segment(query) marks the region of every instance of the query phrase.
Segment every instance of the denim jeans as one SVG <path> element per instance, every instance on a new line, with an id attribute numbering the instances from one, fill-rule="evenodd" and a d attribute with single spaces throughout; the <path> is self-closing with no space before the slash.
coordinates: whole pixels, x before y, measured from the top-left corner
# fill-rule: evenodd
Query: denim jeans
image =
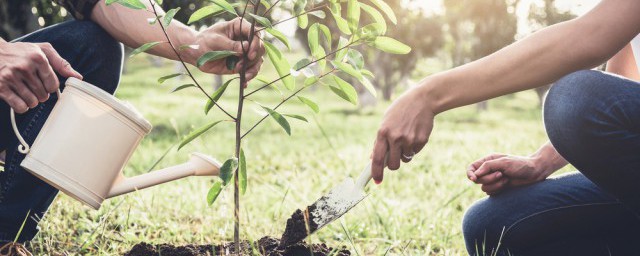
<path id="1" fill-rule="evenodd" d="M 7 149 L 5 171 L 0 173 L 0 242 L 14 239 L 24 219 L 30 211 L 27 221 L 19 237 L 20 242 L 31 240 L 36 234 L 38 221 L 42 218 L 58 191 L 21 168 L 20 164 L 25 156 L 17 151 L 18 141 L 12 130 L 9 115 L 9 107 L 5 102 L 0 100 L 0 151 Z M 123 57 L 123 47 L 100 27 L 95 23 L 88 21 L 67 21 L 32 33 L 16 40 L 20 42 L 49 42 L 63 58 L 67 60 L 73 68 L 83 75 L 85 81 L 95 85 L 113 95 L 118 85 L 122 67 Z M 16 115 L 16 119 L 20 133 L 28 143 L 32 144 L 50 113 L 57 99 L 53 93 L 49 100 L 21 115 Z M 63 91 L 65 78 L 58 76 Z"/>
<path id="2" fill-rule="evenodd" d="M 640 237 L 640 83 L 610 74 L 596 71 L 579 71 L 568 75 L 556 82 L 549 92 L 545 101 L 543 114 L 546 130 L 551 142 L 561 155 L 580 171 L 562 175 L 534 184 L 509 190 L 476 202 L 466 213 L 463 222 L 463 232 L 469 255 L 574 255 L 640 255 L 638 244 Z"/>

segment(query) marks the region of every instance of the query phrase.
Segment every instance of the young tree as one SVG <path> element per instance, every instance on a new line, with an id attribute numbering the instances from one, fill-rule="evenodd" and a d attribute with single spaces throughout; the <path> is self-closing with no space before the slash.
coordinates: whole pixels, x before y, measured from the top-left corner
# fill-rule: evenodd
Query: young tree
<path id="1" fill-rule="evenodd" d="M 188 23 L 193 23 L 209 17 L 223 14 L 248 20 L 251 24 L 248 41 L 249 45 L 237 59 L 236 53 L 227 51 L 212 51 L 204 54 L 197 60 L 197 65 L 201 66 L 211 61 L 226 59 L 227 67 L 233 69 L 241 58 L 244 64 L 241 68 L 238 76 L 228 80 L 219 88 L 212 93 L 208 93 L 195 78 L 189 68 L 182 59 L 180 50 L 190 46 L 174 45 L 167 35 L 164 41 L 147 43 L 134 50 L 133 54 L 140 53 L 160 44 L 170 44 L 192 82 L 179 87 L 173 92 L 185 89 L 196 89 L 203 93 L 203 99 L 206 100 L 205 115 L 215 107 L 227 117 L 223 120 L 215 120 L 194 130 L 181 141 L 179 149 L 217 125 L 227 121 L 235 124 L 235 141 L 234 156 L 226 160 L 222 165 L 220 179 L 215 181 L 207 195 L 208 204 L 212 204 L 218 196 L 229 184 L 233 184 L 234 204 L 234 238 L 236 252 L 239 252 L 240 198 L 247 186 L 247 175 L 246 160 L 241 141 L 265 120 L 270 117 L 277 122 L 288 135 L 292 134 L 288 118 L 292 118 L 307 121 L 303 116 L 279 113 L 278 109 L 292 99 L 296 99 L 310 107 L 315 112 L 319 112 L 318 104 L 312 100 L 298 95 L 304 90 L 316 84 L 324 85 L 341 98 L 354 104 L 358 102 L 357 94 L 353 86 L 337 75 L 339 73 L 352 77 L 367 88 L 373 90 L 370 80 L 375 75 L 364 67 L 364 56 L 354 47 L 363 45 L 393 54 L 406 54 L 412 51 L 410 47 L 392 38 L 384 36 L 387 29 L 387 19 L 396 20 L 393 10 L 383 0 L 351 0 L 341 1 L 337 0 L 319 1 L 294 0 L 292 16 L 279 21 L 274 21 L 268 18 L 275 6 L 285 1 L 276 0 L 272 3 L 267 0 L 249 0 L 235 4 L 230 3 L 225 0 L 213 0 L 196 11 L 190 17 Z M 277 79 L 270 81 L 262 81 L 262 85 L 254 89 L 238 86 L 239 93 L 235 115 L 226 110 L 217 103 L 232 82 L 243 86 L 247 81 L 245 73 L 249 62 L 247 54 L 254 36 L 260 37 L 264 44 L 267 55 L 279 75 Z M 289 40 L 276 25 L 295 20 L 301 28 L 308 28 L 307 38 L 310 56 L 297 61 L 292 66 L 284 54 L 273 44 L 261 38 L 261 32 L 266 32 L 290 48 Z M 252 96 L 268 87 L 277 88 L 283 87 L 289 93 L 275 106 L 259 106 L 265 110 L 265 115 L 255 123 L 248 126 L 243 126 L 243 113 L 244 105 Z M 155 14 L 156 19 L 149 22 L 153 26 L 157 26 L 165 32 L 175 15 L 179 12 L 179 8 L 169 10 L 163 15 L 159 14 L 156 0 L 107 0 L 107 4 L 118 3 L 131 8 L 148 9 L 141 1 L 149 1 L 151 8 L 147 10 Z M 309 23 L 309 15 L 325 18 L 330 15 L 337 25 L 337 29 L 331 29 L 321 22 Z M 159 78 L 159 83 L 184 74 L 177 73 Z M 366 15 L 372 17 L 372 22 L 364 24 L 359 21 Z M 296 78 L 304 78 L 302 85 L 296 85 Z M 346 9 L 343 15 L 343 6 L 340 2 L 346 2 Z"/>

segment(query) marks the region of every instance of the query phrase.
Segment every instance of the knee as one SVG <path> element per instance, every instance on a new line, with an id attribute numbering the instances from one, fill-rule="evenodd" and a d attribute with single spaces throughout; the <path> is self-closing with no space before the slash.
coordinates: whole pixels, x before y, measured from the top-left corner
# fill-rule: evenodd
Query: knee
<path id="1" fill-rule="evenodd" d="M 465 212 L 462 223 L 463 234 L 465 242 L 469 255 L 476 256 L 483 255 L 483 249 L 489 249 L 495 247 L 499 241 L 501 233 L 503 228 L 502 224 L 496 222 L 493 217 L 495 217 L 494 208 L 488 201 L 488 199 L 484 199 L 475 203 Z"/>
<path id="2" fill-rule="evenodd" d="M 544 124 L 549 138 L 556 148 L 571 141 L 576 142 L 583 140 L 588 140 L 594 127 L 598 125 L 598 121 L 593 118 L 596 111 L 602 107 L 602 96 L 605 95 L 606 85 L 602 81 L 602 73 L 598 71 L 586 70 L 582 70 L 570 74 L 557 81 L 550 89 L 545 100 L 543 110 Z"/>

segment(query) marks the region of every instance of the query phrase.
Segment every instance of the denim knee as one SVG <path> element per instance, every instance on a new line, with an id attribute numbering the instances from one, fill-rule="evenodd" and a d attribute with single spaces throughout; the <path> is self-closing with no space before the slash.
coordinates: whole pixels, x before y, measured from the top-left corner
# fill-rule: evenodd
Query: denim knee
<path id="1" fill-rule="evenodd" d="M 476 256 L 484 255 L 485 253 L 489 253 L 497 246 L 505 224 L 497 222 L 495 216 L 496 205 L 492 205 L 489 198 L 486 198 L 476 202 L 465 212 L 462 223 L 463 234 L 469 255 Z M 484 252 L 483 249 L 486 249 L 490 252 Z"/>
<path id="2" fill-rule="evenodd" d="M 608 107 L 606 102 L 610 102 L 611 99 L 606 98 L 607 87 L 605 81 L 605 76 L 602 72 L 590 70 L 582 70 L 567 75 L 556 82 L 549 91 L 545 100 L 543 110 L 544 123 L 549 139 L 556 148 L 561 153 L 566 149 L 578 147 L 581 142 L 588 141 L 599 135 L 597 131 L 602 130 L 607 124 L 601 118 L 605 115 L 599 115 L 599 112 L 605 111 Z"/>

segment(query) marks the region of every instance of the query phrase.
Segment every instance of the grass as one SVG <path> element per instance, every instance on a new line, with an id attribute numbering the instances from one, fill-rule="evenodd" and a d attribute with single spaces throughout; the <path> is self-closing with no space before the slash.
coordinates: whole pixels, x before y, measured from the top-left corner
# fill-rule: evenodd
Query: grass
<path id="1" fill-rule="evenodd" d="M 464 210 L 483 195 L 479 188 L 466 179 L 465 170 L 469 163 L 491 152 L 506 152 L 516 154 L 529 154 L 546 141 L 535 92 L 523 92 L 491 101 L 489 111 L 478 113 L 474 106 L 461 108 L 439 116 L 429 144 L 413 161 L 396 172 L 387 172 L 382 185 L 369 184 L 370 196 L 340 220 L 328 226 L 310 238 L 314 242 L 325 242 L 332 246 L 345 246 L 360 255 L 466 255 L 460 227 Z M 280 236 L 287 218 L 297 208 L 306 206 L 349 175 L 356 176 L 368 161 L 378 124 L 388 103 L 381 103 L 370 109 L 360 110 L 331 94 L 323 87 L 303 93 L 321 104 L 321 112 L 315 115 L 305 106 L 295 100 L 280 112 L 306 115 L 311 122 L 307 124 L 291 118 L 292 136 L 288 137 L 273 120 L 268 120 L 245 140 L 244 147 L 248 163 L 248 191 L 241 199 L 242 238 L 257 239 L 265 235 Z M 233 235 L 232 192 L 230 186 L 211 207 L 206 204 L 206 193 L 213 179 L 206 177 L 191 177 L 107 200 L 97 212 L 64 195 L 58 196 L 40 225 L 41 231 L 31 244 L 35 255 L 80 254 L 103 255 L 122 254 L 138 242 L 183 244 L 190 243 L 203 244 L 230 241 Z M 146 172 L 178 139 L 193 128 L 224 117 L 218 109 L 204 117 L 202 96 L 196 90 L 184 90 L 174 94 L 168 93 L 172 87 L 181 84 L 177 79 L 159 87 L 155 80 L 159 77 L 173 72 L 173 64 L 151 69 L 140 56 L 130 64 L 117 93 L 118 97 L 135 105 L 156 127 L 141 144 L 124 171 L 129 176 Z M 198 151 L 210 154 L 222 162 L 233 153 L 233 128 L 231 123 L 221 123 L 203 137 L 179 151 L 172 149 L 158 167 L 166 167 L 186 161 L 189 152 Z M 252 100 L 271 107 L 281 98 L 273 91 L 266 91 Z M 250 103 L 246 109 L 246 127 L 258 120 L 257 105 Z M 223 96 L 222 105 L 233 111 L 235 107 L 235 90 L 229 90 L 230 94 Z M 211 84 L 211 76 L 199 75 L 204 84 Z M 274 74 L 268 67 L 265 74 Z"/>

